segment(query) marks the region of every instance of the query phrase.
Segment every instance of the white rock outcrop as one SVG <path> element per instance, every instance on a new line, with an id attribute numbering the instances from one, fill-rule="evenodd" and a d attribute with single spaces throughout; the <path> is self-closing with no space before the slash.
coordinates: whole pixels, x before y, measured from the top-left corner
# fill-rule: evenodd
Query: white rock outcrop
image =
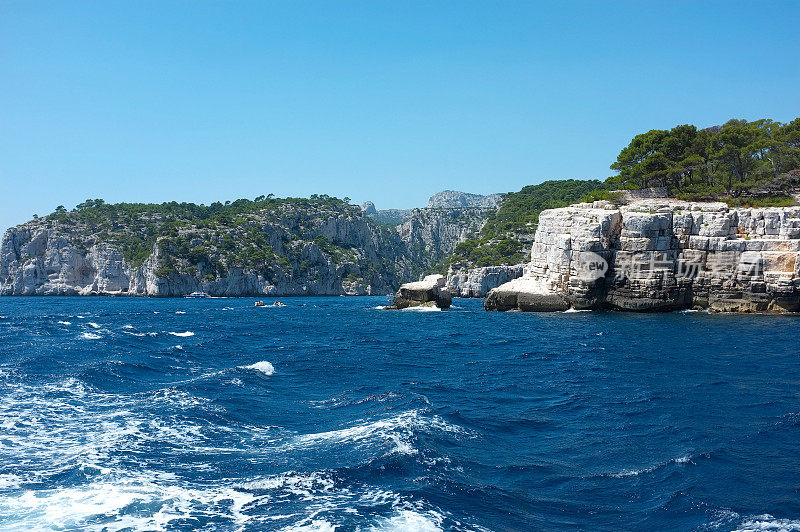
<path id="1" fill-rule="evenodd" d="M 478 267 L 460 270 L 449 273 L 446 278 L 446 287 L 455 297 L 474 298 L 484 298 L 490 290 L 519 277 L 524 274 L 526 264 L 517 265 Z"/>
<path id="2" fill-rule="evenodd" d="M 643 311 L 695 308 L 737 312 L 762 311 L 800 311 L 800 207 L 772 208 L 730 208 L 723 203 L 693 203 L 669 199 L 647 199 L 619 207 L 607 202 L 599 202 L 543 211 L 540 215 L 528 272 L 525 276 L 491 290 L 485 302 L 486 310 L 565 310 L 569 308 L 608 308 Z"/>
<path id="3" fill-rule="evenodd" d="M 449 308 L 453 298 L 445 286 L 445 277 L 441 275 L 435 274 L 426 276 L 423 280 L 403 284 L 396 293 L 392 302 L 392 306 L 397 309 L 401 309 L 414 306 L 435 306 L 441 308 Z"/>

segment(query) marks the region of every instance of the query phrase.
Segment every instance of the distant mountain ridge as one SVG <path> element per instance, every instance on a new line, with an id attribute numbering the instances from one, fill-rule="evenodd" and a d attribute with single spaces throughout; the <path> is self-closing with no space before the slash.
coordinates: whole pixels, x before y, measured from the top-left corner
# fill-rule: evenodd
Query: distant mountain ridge
<path id="1" fill-rule="evenodd" d="M 487 195 L 482 195 L 450 190 L 446 190 L 437 193 L 430 197 L 427 206 L 429 208 L 482 208 L 491 209 L 496 208 L 502 199 L 503 195 L 498 193 Z"/>

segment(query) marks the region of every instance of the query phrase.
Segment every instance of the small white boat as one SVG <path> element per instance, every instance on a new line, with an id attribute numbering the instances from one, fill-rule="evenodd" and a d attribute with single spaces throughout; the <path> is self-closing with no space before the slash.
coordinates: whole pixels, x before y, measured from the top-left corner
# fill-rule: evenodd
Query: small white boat
<path id="1" fill-rule="evenodd" d="M 210 295 L 202 291 L 196 291 L 184 296 L 184 298 L 208 298 L 211 296 Z"/>

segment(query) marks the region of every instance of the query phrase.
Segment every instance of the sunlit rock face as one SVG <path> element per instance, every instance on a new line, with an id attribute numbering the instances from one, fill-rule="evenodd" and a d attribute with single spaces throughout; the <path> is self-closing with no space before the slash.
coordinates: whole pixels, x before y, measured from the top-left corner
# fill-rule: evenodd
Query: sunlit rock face
<path id="1" fill-rule="evenodd" d="M 447 289 L 456 297 L 473 298 L 484 298 L 490 290 L 519 277 L 523 275 L 526 265 L 521 263 L 516 265 L 479 267 L 448 273 L 446 280 Z"/>
<path id="2" fill-rule="evenodd" d="M 606 308 L 639 311 L 654 311 L 695 308 L 726 312 L 800 311 L 800 276 L 798 269 L 800 250 L 800 207 L 772 208 L 728 208 L 724 203 L 693 203 L 668 199 L 646 199 L 620 207 L 607 202 L 597 202 L 543 211 L 540 216 L 527 275 L 490 291 L 485 302 L 487 310 L 522 310 L 541 311 Z"/>
<path id="3" fill-rule="evenodd" d="M 451 306 L 452 296 L 445 286 L 445 277 L 441 275 L 429 275 L 422 280 L 401 285 L 393 299 L 392 306 L 397 309 L 402 309 L 410 307 L 421 306 L 444 308 L 448 308 Z"/>

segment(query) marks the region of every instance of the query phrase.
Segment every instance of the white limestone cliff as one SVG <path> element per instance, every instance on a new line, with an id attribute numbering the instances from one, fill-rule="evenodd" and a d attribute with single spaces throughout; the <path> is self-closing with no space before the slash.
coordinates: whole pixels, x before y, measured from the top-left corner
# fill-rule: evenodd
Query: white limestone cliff
<path id="1" fill-rule="evenodd" d="M 599 202 L 543 211 L 540 215 L 528 272 L 525 276 L 490 291 L 485 302 L 486 310 L 565 310 L 569 308 L 607 308 L 643 311 L 700 308 L 731 312 L 800 310 L 800 207 L 770 208 L 730 208 L 722 203 L 693 203 L 669 199 L 647 199 L 619 207 L 607 202 Z"/>

